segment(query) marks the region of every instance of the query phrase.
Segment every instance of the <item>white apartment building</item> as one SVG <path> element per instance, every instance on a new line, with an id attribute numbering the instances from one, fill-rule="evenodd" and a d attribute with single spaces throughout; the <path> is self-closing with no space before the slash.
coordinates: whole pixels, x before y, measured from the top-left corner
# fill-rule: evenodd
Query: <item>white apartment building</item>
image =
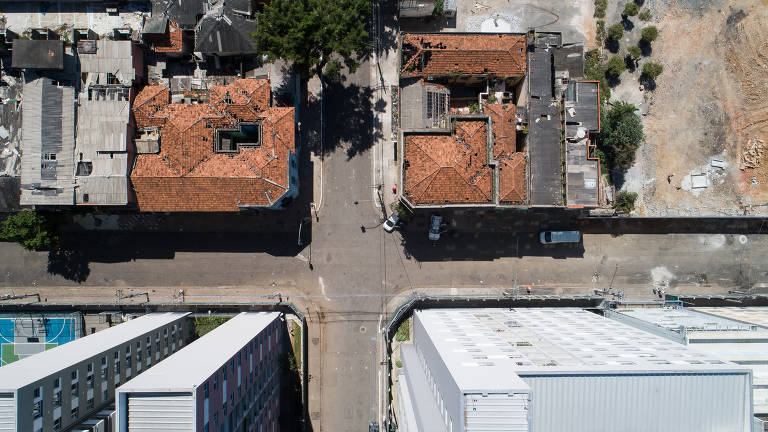
<path id="1" fill-rule="evenodd" d="M 0 432 L 29 432 L 66 430 L 113 401 L 116 387 L 146 370 L 184 345 L 190 334 L 187 317 L 188 313 L 151 313 L 57 347 L 28 357 L 0 368 Z"/>
<path id="2" fill-rule="evenodd" d="M 243 312 L 203 336 L 146 373 L 117 388 L 117 431 L 122 432 L 220 432 L 246 431 L 273 432 L 278 431 L 279 397 L 279 370 L 278 361 L 284 324 L 279 312 Z"/>

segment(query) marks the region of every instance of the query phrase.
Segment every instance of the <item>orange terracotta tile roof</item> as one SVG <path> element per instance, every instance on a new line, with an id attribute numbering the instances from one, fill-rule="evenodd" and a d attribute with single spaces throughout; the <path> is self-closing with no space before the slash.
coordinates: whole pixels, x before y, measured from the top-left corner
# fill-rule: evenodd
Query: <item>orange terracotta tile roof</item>
<path id="1" fill-rule="evenodd" d="M 238 211 L 239 205 L 270 206 L 288 191 L 290 186 L 289 167 L 291 156 L 295 151 L 294 107 L 269 107 L 257 105 L 265 101 L 253 95 L 263 93 L 264 83 L 241 81 L 266 81 L 266 90 L 270 88 L 267 80 L 239 80 L 230 86 L 220 86 L 211 92 L 211 102 L 196 104 L 167 104 L 156 107 L 150 116 L 141 111 L 149 111 L 153 101 L 162 93 L 155 88 L 144 89 L 137 95 L 134 110 L 137 121 L 143 114 L 150 121 L 143 124 L 160 123 L 160 153 L 137 155 L 131 177 L 140 211 Z M 214 151 L 215 129 L 235 127 L 241 121 L 261 121 L 263 143 L 257 147 L 243 147 L 236 153 L 218 153 Z M 251 96 L 237 99 L 237 104 L 218 102 L 216 97 L 225 93 L 240 94 L 244 89 Z M 230 105 L 241 107 L 248 118 L 230 112 Z"/>
<path id="2" fill-rule="evenodd" d="M 147 35 L 143 36 L 144 43 L 152 48 L 155 52 L 162 53 L 178 53 L 183 51 L 184 47 L 184 38 L 183 33 L 175 20 L 168 20 L 168 27 L 165 34 L 159 35 Z"/>
<path id="3" fill-rule="evenodd" d="M 487 147 L 488 131 L 487 122 L 480 120 L 467 120 L 457 119 L 455 131 L 449 134 L 443 133 L 410 133 L 405 135 L 404 174 L 404 193 L 414 205 L 471 204 L 493 204 L 493 169 L 488 166 L 488 152 Z"/>
<path id="4" fill-rule="evenodd" d="M 401 76 L 420 76 L 453 74 L 474 75 L 491 75 L 501 77 L 511 77 L 525 74 L 526 66 L 526 35 L 505 34 L 413 34 L 405 33 L 403 37 L 403 56 Z"/>
<path id="5" fill-rule="evenodd" d="M 526 174 L 526 159 L 523 153 L 519 152 L 506 156 L 498 161 L 499 173 L 499 202 L 502 204 L 522 204 L 526 198 L 526 186 L 525 182 Z"/>
<path id="6" fill-rule="evenodd" d="M 517 107 L 513 104 L 501 104 L 496 103 L 483 105 L 483 111 L 491 117 L 494 140 L 493 145 L 493 157 L 498 161 L 499 189 L 499 204 L 520 204 L 524 202 L 526 197 L 526 158 L 524 153 L 516 151 L 516 120 L 515 113 Z"/>
<path id="7" fill-rule="evenodd" d="M 166 106 L 170 100 L 170 91 L 166 86 L 152 85 L 148 85 L 141 89 L 136 96 L 133 103 L 133 109 L 134 117 L 136 121 L 137 127 L 159 126 L 165 123 L 163 119 L 153 117 L 156 112 Z"/>

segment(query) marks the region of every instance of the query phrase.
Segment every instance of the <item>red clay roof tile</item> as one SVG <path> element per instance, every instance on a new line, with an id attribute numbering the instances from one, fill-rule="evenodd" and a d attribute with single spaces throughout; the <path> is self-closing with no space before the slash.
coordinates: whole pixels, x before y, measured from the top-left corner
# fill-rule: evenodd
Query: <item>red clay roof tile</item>
<path id="1" fill-rule="evenodd" d="M 142 118 L 140 125 L 160 125 L 161 144 L 159 154 L 138 154 L 131 177 L 140 211 L 238 211 L 239 205 L 258 206 L 270 206 L 288 191 L 290 186 L 289 169 L 291 155 L 295 152 L 294 107 L 269 107 L 269 82 L 265 80 L 237 80 L 232 86 L 218 86 L 212 91 L 211 102 L 196 104 L 167 104 L 167 88 L 161 90 L 154 86 L 148 86 L 137 95 L 134 110 L 137 121 Z M 263 143 L 258 147 L 241 148 L 236 154 L 214 152 L 214 133 L 216 128 L 237 126 L 240 121 L 261 121 Z M 239 95 L 232 98 L 232 104 L 224 103 L 223 98 L 226 93 Z M 165 97 L 164 105 L 157 102 Z"/>

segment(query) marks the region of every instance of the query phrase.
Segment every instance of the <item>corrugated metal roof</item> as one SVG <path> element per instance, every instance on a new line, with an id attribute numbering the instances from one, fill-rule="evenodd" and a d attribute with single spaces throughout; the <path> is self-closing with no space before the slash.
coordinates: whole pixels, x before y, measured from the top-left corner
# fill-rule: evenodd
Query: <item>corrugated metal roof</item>
<path id="1" fill-rule="evenodd" d="M 243 312 L 141 374 L 117 389 L 123 393 L 144 392 L 159 392 L 192 391 L 210 376 L 270 324 L 279 318 L 280 314 L 276 312 Z"/>
<path id="2" fill-rule="evenodd" d="M 768 307 L 697 307 L 692 309 L 700 312 L 723 317 L 734 320 L 761 326 L 766 329 L 768 329 Z"/>
<path id="3" fill-rule="evenodd" d="M 64 41 L 60 40 L 39 40 L 17 39 L 13 41 L 12 60 L 12 68 L 56 70 L 62 70 L 64 67 Z"/>
<path id="4" fill-rule="evenodd" d="M 61 370 L 72 366 L 100 354 L 157 328 L 167 325 L 188 315 L 189 313 L 168 312 L 148 314 L 73 341 L 4 366 L 0 370 L 0 391 L 7 391 L 12 392 L 24 386 L 44 378 Z"/>
<path id="5" fill-rule="evenodd" d="M 132 131 L 130 124 L 130 104 L 127 98 L 121 99 L 81 100 L 78 112 L 78 125 L 77 142 L 75 150 L 76 163 L 90 163 L 92 169 L 89 175 L 76 175 L 76 204 L 125 205 L 128 201 L 128 167 L 127 142 L 131 139 Z M 87 202 L 84 196 L 88 195 Z"/>
<path id="6" fill-rule="evenodd" d="M 90 49 L 85 52 L 78 50 L 78 54 L 80 61 L 80 69 L 82 73 L 95 73 L 100 74 L 98 81 L 91 80 L 91 84 L 107 84 L 106 73 L 114 74 L 121 83 L 128 85 L 136 78 L 136 72 L 134 68 L 132 41 L 97 40 L 96 42 L 96 52 L 92 54 Z M 87 43 L 91 43 L 95 41 L 84 41 Z"/>
<path id="7" fill-rule="evenodd" d="M 24 103 L 22 107 L 22 116 L 21 205 L 70 205 L 74 203 L 73 183 L 74 135 L 74 88 L 66 86 L 57 86 L 50 78 L 38 78 L 24 84 Z"/>

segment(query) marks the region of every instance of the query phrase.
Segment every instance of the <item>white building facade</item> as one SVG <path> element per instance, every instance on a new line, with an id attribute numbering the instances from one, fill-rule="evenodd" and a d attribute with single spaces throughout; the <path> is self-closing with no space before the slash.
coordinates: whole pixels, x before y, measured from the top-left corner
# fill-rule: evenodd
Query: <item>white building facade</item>
<path id="1" fill-rule="evenodd" d="M 278 361 L 284 324 L 278 312 L 243 312 L 211 331 L 145 374 L 117 388 L 117 431 L 122 432 L 173 432 L 266 431 L 273 432 L 278 430 L 279 398 L 279 370 Z"/>
<path id="2" fill-rule="evenodd" d="M 398 425 L 405 431 L 617 431 L 752 431 L 751 371 L 747 368 L 711 357 L 669 340 L 587 311 L 574 308 L 520 308 L 516 309 L 435 309 L 415 311 L 413 319 L 413 345 L 400 345 L 403 365 L 398 388 Z"/>
<path id="3" fill-rule="evenodd" d="M 0 368 L 0 432 L 57 431 L 66 430 L 114 401 L 115 390 L 120 384 L 141 373 L 183 346 L 189 335 L 187 313 L 155 313 L 145 315 L 46 351 L 34 355 Z"/>

